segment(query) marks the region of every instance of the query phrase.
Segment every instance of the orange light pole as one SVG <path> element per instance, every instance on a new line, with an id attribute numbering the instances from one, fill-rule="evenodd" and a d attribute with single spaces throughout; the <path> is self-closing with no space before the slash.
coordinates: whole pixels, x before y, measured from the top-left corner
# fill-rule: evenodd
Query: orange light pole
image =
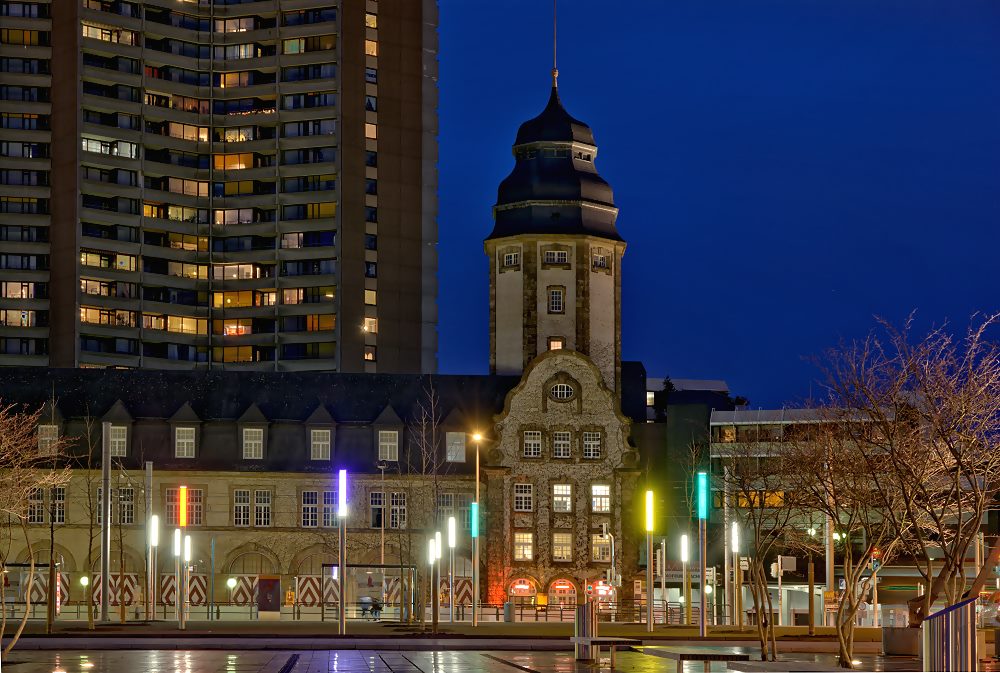
<path id="1" fill-rule="evenodd" d="M 178 514 L 177 518 L 179 527 L 175 534 L 175 611 L 177 615 L 179 629 L 186 629 L 186 617 L 187 589 L 185 579 L 186 573 L 181 573 L 181 568 L 183 552 L 181 548 L 182 530 L 188 526 L 188 488 L 185 484 L 178 487 Z"/>

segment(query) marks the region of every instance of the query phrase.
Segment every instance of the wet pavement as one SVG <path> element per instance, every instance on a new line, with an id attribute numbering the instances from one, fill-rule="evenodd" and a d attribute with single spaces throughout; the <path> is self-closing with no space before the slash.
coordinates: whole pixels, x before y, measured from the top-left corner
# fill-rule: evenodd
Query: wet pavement
<path id="1" fill-rule="evenodd" d="M 399 651 L 354 650 L 302 651 L 222 651 L 190 650 L 19 652 L 15 650 L 2 668 L 7 673 L 371 673 L 595 673 L 599 667 L 583 662 L 575 662 L 571 652 Z M 676 670 L 675 662 L 634 652 L 619 652 L 616 670 L 628 673 L 659 673 Z M 858 670 L 875 671 L 919 671 L 919 663 L 915 658 L 859 656 Z M 821 663 L 836 671 L 836 657 L 823 654 L 800 654 L 783 658 Z M 702 663 L 687 663 L 684 671 L 701 673 L 704 669 Z M 711 668 L 712 673 L 727 671 L 725 663 L 714 663 Z M 605 656 L 600 669 L 609 670 L 609 660 Z"/>

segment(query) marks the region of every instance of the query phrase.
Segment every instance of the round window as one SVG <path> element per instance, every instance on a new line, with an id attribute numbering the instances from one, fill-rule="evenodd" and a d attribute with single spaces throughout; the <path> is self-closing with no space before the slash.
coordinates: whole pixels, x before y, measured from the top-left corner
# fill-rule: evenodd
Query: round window
<path id="1" fill-rule="evenodd" d="M 571 385 L 564 383 L 558 383 L 553 385 L 550 392 L 553 399 L 563 401 L 571 399 L 574 394 L 574 390 Z"/>

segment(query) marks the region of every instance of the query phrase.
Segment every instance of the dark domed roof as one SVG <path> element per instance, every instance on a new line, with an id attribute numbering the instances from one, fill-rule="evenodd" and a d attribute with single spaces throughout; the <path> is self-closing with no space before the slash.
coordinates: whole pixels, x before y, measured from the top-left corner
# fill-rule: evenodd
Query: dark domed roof
<path id="1" fill-rule="evenodd" d="M 553 86 L 548 103 L 540 115 L 523 123 L 520 127 L 516 136 L 515 145 L 544 141 L 574 141 L 594 145 L 594 138 L 590 127 L 569 115 L 559 99 L 557 87 Z"/>
<path id="2" fill-rule="evenodd" d="M 557 90 L 554 86 L 547 105 L 541 114 L 520 126 L 514 146 L 515 164 L 513 170 L 500 184 L 494 212 L 495 224 L 489 240 L 524 234 L 557 234 L 590 235 L 617 241 L 622 240 L 615 227 L 617 212 L 611 187 L 597 172 L 594 163 L 596 145 L 590 127 L 569 115 L 560 102 Z"/>

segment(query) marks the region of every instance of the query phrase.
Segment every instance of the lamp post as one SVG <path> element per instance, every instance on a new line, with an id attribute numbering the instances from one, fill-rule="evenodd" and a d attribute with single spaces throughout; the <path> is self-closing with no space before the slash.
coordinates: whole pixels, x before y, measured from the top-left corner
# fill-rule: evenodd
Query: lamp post
<path id="1" fill-rule="evenodd" d="M 438 611 L 440 616 L 440 593 L 441 571 L 441 560 L 443 556 L 443 546 L 441 532 L 436 530 L 435 535 L 435 556 L 436 560 L 435 569 L 436 574 L 435 585 L 435 591 L 437 592 L 438 598 L 435 603 L 435 607 Z M 438 619 L 434 621 L 437 623 Z"/>
<path id="2" fill-rule="evenodd" d="M 646 551 L 647 555 L 646 572 L 647 597 L 646 606 L 646 612 L 647 632 L 653 632 L 653 594 L 654 590 L 653 581 L 653 549 L 652 534 L 654 526 L 654 505 L 653 501 L 654 495 L 652 490 L 647 490 L 645 494 L 645 501 L 646 509 L 645 513 L 646 535 Z"/>
<path id="3" fill-rule="evenodd" d="M 708 593 L 707 586 L 707 573 L 706 568 L 707 558 L 707 527 L 708 505 L 708 473 L 703 471 L 697 473 L 697 509 L 699 528 L 699 555 L 700 589 L 699 632 L 699 636 L 703 638 L 707 636 L 707 620 L 706 609 Z"/>
<path id="4" fill-rule="evenodd" d="M 156 594 L 157 579 L 156 575 L 158 566 L 156 556 L 158 548 L 159 538 L 159 517 L 155 514 L 150 516 L 149 525 L 148 536 L 150 548 L 148 556 L 147 581 L 147 620 L 152 620 L 155 616 Z"/>
<path id="5" fill-rule="evenodd" d="M 181 529 L 175 527 L 173 537 L 173 553 L 175 560 L 175 576 L 174 597 L 175 613 L 178 623 L 178 629 L 184 629 L 181 605 L 181 567 L 182 545 Z"/>
<path id="6" fill-rule="evenodd" d="M 681 553 L 683 588 L 684 606 L 684 622 L 686 626 L 690 625 L 692 620 L 691 595 L 691 582 L 689 564 L 689 539 L 687 534 L 681 535 Z"/>
<path id="7" fill-rule="evenodd" d="M 346 635 L 346 602 L 347 598 L 346 565 L 346 535 L 348 508 L 347 503 L 347 469 L 340 469 L 338 475 L 338 505 L 337 512 L 339 528 L 339 581 L 340 585 L 339 618 L 339 635 Z"/>
<path id="8" fill-rule="evenodd" d="M 667 597 L 666 574 L 667 557 L 666 542 L 666 538 L 661 538 L 660 543 L 660 565 L 659 563 L 660 575 L 661 599 L 664 604 L 663 624 L 667 625 L 668 621 L 667 608 Z"/>
<path id="9" fill-rule="evenodd" d="M 455 605 L 454 588 L 454 567 L 456 539 L 456 521 L 454 516 L 449 516 L 447 533 L 448 537 L 449 557 L 449 622 L 454 624 L 454 609 Z"/>
<path id="10" fill-rule="evenodd" d="M 183 562 L 183 591 L 182 602 L 183 628 L 186 628 L 186 624 L 188 617 L 188 610 L 190 586 L 191 539 L 191 535 L 184 535 Z"/>
<path id="11" fill-rule="evenodd" d="M 229 603 L 231 607 L 233 601 L 232 597 L 232 593 L 237 583 L 237 578 L 231 577 L 227 579 L 226 583 L 229 593 Z"/>
<path id="12" fill-rule="evenodd" d="M 429 562 L 430 596 L 432 611 L 432 632 L 437 633 L 439 614 L 438 609 L 437 590 L 438 584 L 436 571 L 438 566 L 437 565 L 438 550 L 437 545 L 437 536 L 430 536 L 429 545 L 429 552 L 428 556 Z"/>
<path id="13" fill-rule="evenodd" d="M 388 466 L 387 462 L 383 460 L 379 460 L 376 467 L 380 470 L 381 476 L 382 509 L 380 525 L 380 564 L 382 565 L 381 572 L 381 596 L 383 607 L 385 607 L 387 588 L 385 562 L 385 524 L 387 515 L 389 511 L 389 500 L 385 488 L 385 470 Z M 402 592 L 400 595 L 401 602 L 400 607 L 400 614 L 402 614 Z M 402 591 L 402 576 L 400 576 L 400 591 Z"/>
<path id="14" fill-rule="evenodd" d="M 733 573 L 733 608 L 734 622 L 742 632 L 743 625 L 742 612 L 742 582 L 740 562 L 738 523 L 734 520 L 731 525 L 731 542 Z"/>
<path id="15" fill-rule="evenodd" d="M 476 445 L 475 464 L 475 499 L 470 508 L 470 523 L 473 557 L 473 584 L 472 621 L 473 628 L 478 626 L 478 611 L 480 591 L 479 573 L 480 569 L 479 513 L 480 491 L 480 446 L 483 436 L 477 432 L 472 437 Z"/>

